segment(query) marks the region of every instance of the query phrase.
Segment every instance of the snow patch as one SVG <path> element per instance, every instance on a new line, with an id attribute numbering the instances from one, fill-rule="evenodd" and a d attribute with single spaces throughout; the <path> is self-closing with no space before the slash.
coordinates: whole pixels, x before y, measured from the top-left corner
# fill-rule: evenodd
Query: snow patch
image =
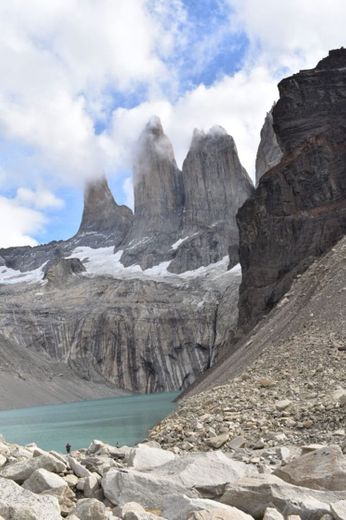
<path id="1" fill-rule="evenodd" d="M 181 244 L 189 238 L 189 236 L 186 237 L 181 239 L 178 239 L 173 245 L 172 243 L 171 249 L 172 249 L 176 250 Z"/>
<path id="2" fill-rule="evenodd" d="M 10 268 L 4 267 L 0 267 L 0 284 L 11 284 L 24 283 L 22 282 L 29 283 L 34 283 L 41 282 L 43 278 L 43 269 L 46 264 L 46 261 L 43 265 L 36 269 L 31 271 L 23 272 Z"/>
<path id="3" fill-rule="evenodd" d="M 179 274 L 172 273 L 168 271 L 170 261 L 166 261 L 145 270 L 138 265 L 133 265 L 126 268 L 120 261 L 123 251 L 121 250 L 114 254 L 114 246 L 98 248 L 85 247 L 76 247 L 68 258 L 78 258 L 84 265 L 86 269 L 86 273 L 81 273 L 81 276 L 110 276 L 116 278 L 135 278 L 163 280 L 172 282 L 176 282 L 199 277 L 214 279 L 230 274 L 236 276 L 241 275 L 241 270 L 239 263 L 229 271 L 227 269 L 229 261 L 228 256 L 213 264 Z M 43 270 L 46 262 L 41 266 L 33 271 L 23 272 L 5 267 L 0 267 L 0 284 L 33 283 L 43 282 Z"/>

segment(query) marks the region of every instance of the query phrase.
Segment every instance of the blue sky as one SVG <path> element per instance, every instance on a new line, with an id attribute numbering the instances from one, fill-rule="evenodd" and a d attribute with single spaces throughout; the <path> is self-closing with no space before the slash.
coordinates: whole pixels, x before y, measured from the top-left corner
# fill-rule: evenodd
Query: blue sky
<path id="1" fill-rule="evenodd" d="M 340 0 L 333 0 L 333 8 L 320 0 L 293 0 L 285 3 L 270 0 L 123 0 L 27 0 L 0 4 L 0 190 L 0 246 L 32 244 L 70 237 L 78 228 L 82 211 L 83 187 L 87 181 L 105 173 L 118 203 L 131 204 L 131 150 L 143 126 L 152 114 L 158 114 L 173 144 L 179 166 L 187 152 L 193 129 L 221 125 L 235 138 L 241 160 L 252 177 L 259 134 L 265 115 L 277 97 L 276 83 L 283 76 L 314 65 L 330 49 L 344 45 L 345 3 Z"/>

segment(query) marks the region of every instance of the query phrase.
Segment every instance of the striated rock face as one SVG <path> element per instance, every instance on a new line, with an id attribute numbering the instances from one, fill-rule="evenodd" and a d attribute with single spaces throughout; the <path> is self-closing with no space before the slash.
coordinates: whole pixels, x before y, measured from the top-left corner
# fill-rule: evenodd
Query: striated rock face
<path id="1" fill-rule="evenodd" d="M 91 381 L 109 382 L 116 387 L 130 391 L 145 392 L 168 391 L 186 387 L 212 363 L 227 343 L 229 336 L 235 328 L 237 318 L 236 305 L 240 276 L 226 271 L 215 272 L 215 279 L 209 276 L 199 278 L 181 279 L 176 276 L 152 279 L 134 274 L 123 279 L 106 276 L 71 275 L 71 269 L 80 270 L 80 263 L 73 259 L 65 259 L 47 270 L 48 284 L 0 286 L 0 324 L 1 328 L 0 349 L 3 365 L 17 378 L 17 360 L 21 359 L 21 378 L 29 380 L 33 378 L 31 365 L 38 362 L 33 356 L 70 366 L 78 376 Z M 60 277 L 66 263 L 68 268 L 65 278 Z M 52 371 L 48 367 L 46 371 L 48 380 Z M 229 317 L 230 301 L 234 312 Z M 227 298 L 222 298 L 227 288 Z"/>
<path id="2" fill-rule="evenodd" d="M 173 251 L 169 252 L 171 246 L 177 239 L 181 224 L 183 205 L 183 196 L 181 174 L 177 167 L 172 146 L 164 132 L 159 118 L 153 117 L 146 126 L 139 139 L 136 150 L 133 170 L 135 210 L 135 216 L 131 231 L 122 246 L 125 250 L 121 258 L 122 263 L 126 266 L 136 263 L 143 268 L 149 268 L 172 256 Z"/>
<path id="3" fill-rule="evenodd" d="M 260 142 L 256 158 L 256 184 L 258 184 L 261 177 L 273 167 L 279 163 L 283 155 L 283 153 L 278 142 L 276 134 L 273 127 L 273 107 L 270 112 L 267 113 L 264 124 L 261 131 L 260 138 Z"/>
<path id="4" fill-rule="evenodd" d="M 238 221 L 240 232 L 240 256 L 243 273 L 243 279 L 240 292 L 240 327 L 244 330 L 251 328 L 263 315 L 269 311 L 289 288 L 295 275 L 305 269 L 314 259 L 330 249 L 346 233 L 346 49 L 333 51 L 312 70 L 302 71 L 279 83 L 280 98 L 273 111 L 273 124 L 283 156 L 279 164 L 262 177 L 255 193 L 238 212 Z"/>
<path id="5" fill-rule="evenodd" d="M 98 180 L 90 182 L 86 187 L 84 197 L 84 208 L 80 227 L 74 240 L 85 245 L 95 247 L 100 245 L 113 245 L 117 246 L 124 238 L 131 226 L 133 217 L 132 211 L 125 206 L 119 206 L 115 201 L 105 178 L 104 177 Z"/>
<path id="6" fill-rule="evenodd" d="M 223 128 L 217 126 L 210 129 L 208 133 L 195 130 L 190 149 L 183 165 L 184 207 L 181 236 L 183 241 L 170 265 L 170 272 L 179 272 L 195 268 L 215 262 L 230 253 L 230 266 L 236 265 L 238 258 L 238 230 L 235 217 L 238 210 L 253 191 L 253 185 L 245 170 L 240 163 L 234 141 Z"/>

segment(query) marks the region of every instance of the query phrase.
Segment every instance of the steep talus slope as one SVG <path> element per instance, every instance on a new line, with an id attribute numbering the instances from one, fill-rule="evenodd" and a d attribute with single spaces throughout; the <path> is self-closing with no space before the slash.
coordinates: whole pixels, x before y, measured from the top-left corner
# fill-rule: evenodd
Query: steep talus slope
<path id="1" fill-rule="evenodd" d="M 238 222 L 240 230 L 240 255 L 243 277 L 240 293 L 240 312 L 239 325 L 242 330 L 250 330 L 262 316 L 272 308 L 289 288 L 295 275 L 305 269 L 314 259 L 330 249 L 346 233 L 346 49 L 333 51 L 312 70 L 302 71 L 279 83 L 280 98 L 273 110 L 273 126 L 283 157 L 279 163 L 262 176 L 255 194 L 245 203 L 238 213 Z"/>
<path id="2" fill-rule="evenodd" d="M 332 250 L 312 264 L 304 274 L 297 276 L 290 290 L 271 313 L 258 323 L 256 327 L 241 340 L 236 351 L 208 371 L 202 380 L 194 384 L 176 411 L 153 430 L 151 437 L 167 447 L 177 445 L 184 450 L 209 449 L 209 438 L 224 434 L 220 441 L 226 449 L 232 447 L 231 440 L 241 434 L 246 442 L 258 447 L 283 442 L 296 444 L 329 442 L 343 444 L 346 410 L 339 398 L 342 393 L 346 394 L 346 324 L 345 319 L 346 297 L 346 238 L 343 238 Z"/>

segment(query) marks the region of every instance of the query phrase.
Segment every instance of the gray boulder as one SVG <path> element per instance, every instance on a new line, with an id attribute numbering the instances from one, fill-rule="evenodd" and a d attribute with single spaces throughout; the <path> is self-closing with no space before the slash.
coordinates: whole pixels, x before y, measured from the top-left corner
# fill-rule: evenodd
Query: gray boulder
<path id="1" fill-rule="evenodd" d="M 346 490 L 346 457 L 338 446 L 330 446 L 306 454 L 281 467 L 275 471 L 275 475 L 288 482 L 300 486 L 313 489 L 321 489 L 341 491 Z"/>
<path id="2" fill-rule="evenodd" d="M 274 508 L 270 507 L 267 507 L 265 511 L 265 513 L 263 517 L 263 520 L 284 520 L 284 516 L 278 511 Z"/>
<path id="3" fill-rule="evenodd" d="M 333 515 L 336 520 L 346 520 L 346 500 L 342 500 L 332 504 L 331 506 L 331 510 Z"/>
<path id="4" fill-rule="evenodd" d="M 0 515 L 6 520 L 61 520 L 60 509 L 58 501 L 55 497 L 47 496 L 39 496 L 27 490 L 22 488 L 13 481 L 0 477 Z"/>
<path id="5" fill-rule="evenodd" d="M 162 517 L 147 511 L 139 504 L 135 502 L 130 502 L 126 504 L 121 508 L 121 518 L 124 520 L 164 520 Z"/>
<path id="6" fill-rule="evenodd" d="M 168 495 L 182 495 L 186 494 L 192 497 L 199 497 L 197 491 L 193 490 L 188 490 L 182 485 L 169 478 L 154 475 L 151 473 L 142 473 L 135 470 L 127 471 L 124 470 L 110 469 L 103 478 L 101 482 L 105 497 L 112 503 L 121 507 L 128 502 L 139 502 L 143 507 L 147 508 L 160 509 L 164 501 L 164 497 Z"/>
<path id="7" fill-rule="evenodd" d="M 149 446 L 145 444 L 139 444 L 138 446 L 132 449 L 129 455 L 128 465 L 139 471 L 148 470 L 161 466 L 171 461 L 175 460 L 176 456 L 172 452 L 155 447 Z"/>
<path id="8" fill-rule="evenodd" d="M 56 490 L 63 489 L 68 486 L 67 482 L 63 478 L 56 474 L 41 468 L 34 471 L 27 480 L 25 480 L 22 486 L 25 489 L 27 489 L 35 493 L 40 493 L 49 490 Z"/>
<path id="9" fill-rule="evenodd" d="M 180 496 L 166 496 L 162 506 L 162 515 L 169 520 L 244 520 L 252 520 L 251 516 L 233 506 L 225 505 L 215 501 L 206 499 L 196 499 L 182 495 Z"/>
<path id="10" fill-rule="evenodd" d="M 182 456 L 150 472 L 158 478 L 165 478 L 170 479 L 187 490 L 191 490 L 195 489 L 205 498 L 214 498 L 222 495 L 227 483 L 234 482 L 244 477 L 258 475 L 257 467 L 233 460 L 219 450 L 213 452 L 201 453 Z"/>
<path id="11" fill-rule="evenodd" d="M 85 498 L 78 501 L 76 506 L 71 512 L 72 515 L 74 515 L 81 520 L 106 520 L 106 508 L 103 503 L 96 499 L 89 498 Z"/>
<path id="12" fill-rule="evenodd" d="M 32 458 L 19 462 L 9 464 L 4 467 L 0 472 L 0 476 L 9 479 L 16 481 L 14 482 L 22 483 L 30 477 L 33 472 L 39 469 L 44 469 L 51 472 L 56 473 L 60 473 L 66 471 L 66 465 L 54 457 L 50 455 L 43 455 L 36 457 Z"/>
<path id="13" fill-rule="evenodd" d="M 263 516 L 268 507 L 274 507 L 280 512 L 284 514 L 295 514 L 310 520 L 319 520 L 321 516 L 330 512 L 332 503 L 346 498 L 346 492 L 312 490 L 311 489 L 295 486 L 284 481 L 273 475 L 261 475 L 255 478 L 244 478 L 232 484 L 228 484 L 223 495 L 220 499 L 221 502 L 227 504 L 237 507 L 257 518 Z"/>
<path id="14" fill-rule="evenodd" d="M 71 456 L 69 456 L 68 459 L 70 466 L 75 475 L 81 478 L 85 477 L 89 477 L 91 476 L 91 472 L 84 466 L 74 458 Z"/>

